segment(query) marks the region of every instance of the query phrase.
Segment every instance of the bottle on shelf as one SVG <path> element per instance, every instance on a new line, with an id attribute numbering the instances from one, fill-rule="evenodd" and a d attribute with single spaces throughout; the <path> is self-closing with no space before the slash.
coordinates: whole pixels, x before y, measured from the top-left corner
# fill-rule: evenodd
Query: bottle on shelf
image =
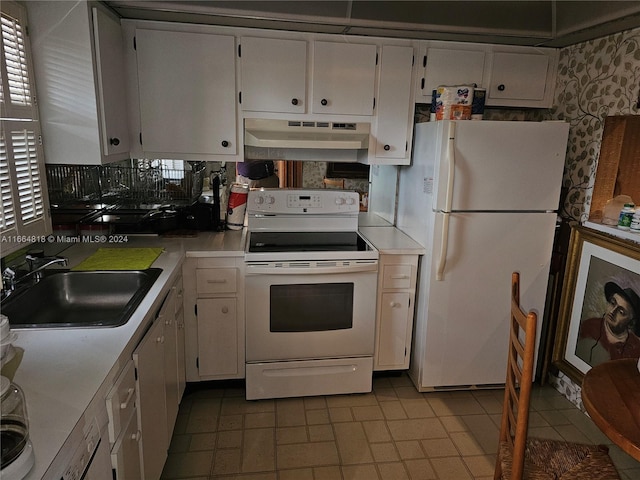
<path id="1" fill-rule="evenodd" d="M 630 230 L 630 226 L 632 221 L 632 219 L 635 213 L 635 205 L 632 203 L 625 203 L 620 213 L 617 227 L 622 230 Z"/>

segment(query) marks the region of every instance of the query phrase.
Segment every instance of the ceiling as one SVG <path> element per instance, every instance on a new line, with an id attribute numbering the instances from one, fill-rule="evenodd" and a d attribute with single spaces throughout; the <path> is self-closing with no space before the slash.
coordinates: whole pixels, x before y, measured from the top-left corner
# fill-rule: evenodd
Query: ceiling
<path id="1" fill-rule="evenodd" d="M 253 1 L 129 0 L 109 0 L 104 2 L 124 18 L 182 22 L 311 32 L 437 40 L 562 47 L 640 26 L 640 1 L 580 1 L 576 0 L 504 1 L 417 1 L 368 1 L 362 0 L 336 1 Z"/>

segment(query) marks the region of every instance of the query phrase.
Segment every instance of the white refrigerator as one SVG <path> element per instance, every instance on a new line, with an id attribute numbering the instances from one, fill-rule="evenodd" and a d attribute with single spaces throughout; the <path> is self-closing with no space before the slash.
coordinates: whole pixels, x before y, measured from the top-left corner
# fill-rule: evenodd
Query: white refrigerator
<path id="1" fill-rule="evenodd" d="M 409 374 L 419 391 L 426 391 L 438 388 L 471 388 L 498 385 L 505 382 L 510 308 L 511 272 L 518 271 L 521 275 L 521 303 L 526 310 L 532 309 L 538 313 L 538 345 L 540 337 L 569 127 L 563 122 L 449 121 L 416 124 L 412 165 L 399 169 L 396 226 L 425 247 L 427 253 L 421 259 L 415 312 L 414 341 Z"/>

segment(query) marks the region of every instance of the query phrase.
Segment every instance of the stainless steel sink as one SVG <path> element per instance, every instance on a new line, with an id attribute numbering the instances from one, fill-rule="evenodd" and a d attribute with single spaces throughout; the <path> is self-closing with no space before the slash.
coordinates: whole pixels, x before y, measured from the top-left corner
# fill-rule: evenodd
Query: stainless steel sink
<path id="1" fill-rule="evenodd" d="M 131 271 L 88 271 L 48 270 L 46 276 L 33 286 L 11 294 L 2 304 L 2 313 L 9 318 L 10 325 L 14 328 L 69 328 L 116 327 L 126 323 L 160 274 L 163 270 L 156 268 L 150 268 L 145 270 Z"/>

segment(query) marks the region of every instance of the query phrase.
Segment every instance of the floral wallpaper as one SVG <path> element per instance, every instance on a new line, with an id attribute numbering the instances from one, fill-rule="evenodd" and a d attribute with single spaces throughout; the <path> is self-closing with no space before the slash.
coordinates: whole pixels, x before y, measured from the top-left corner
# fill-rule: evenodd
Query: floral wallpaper
<path id="1" fill-rule="evenodd" d="M 574 45 L 561 49 L 557 79 L 554 106 L 549 113 L 550 119 L 561 119 L 570 122 L 570 130 L 564 177 L 564 185 L 568 191 L 564 206 L 563 217 L 583 221 L 587 219 L 599 155 L 605 117 L 613 115 L 640 115 L 640 28 L 627 31 Z"/>
<path id="2" fill-rule="evenodd" d="M 562 215 L 569 219 L 583 221 L 588 219 L 591 196 L 595 179 L 605 118 L 612 115 L 640 115 L 640 29 L 634 29 L 616 34 L 563 48 L 560 53 L 554 106 L 544 118 L 567 120 L 570 124 L 570 129 L 563 183 L 567 192 Z M 577 407 L 583 409 L 580 387 L 560 371 L 557 376 L 549 375 L 549 382 Z"/>

